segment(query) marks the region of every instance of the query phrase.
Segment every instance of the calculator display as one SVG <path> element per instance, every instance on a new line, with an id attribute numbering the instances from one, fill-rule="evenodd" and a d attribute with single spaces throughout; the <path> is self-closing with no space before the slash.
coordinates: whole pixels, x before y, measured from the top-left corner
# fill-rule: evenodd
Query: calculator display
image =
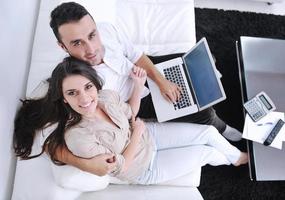
<path id="1" fill-rule="evenodd" d="M 267 100 L 264 95 L 260 95 L 259 98 L 266 107 L 268 110 L 272 109 L 272 106 L 271 105 Z"/>
<path id="2" fill-rule="evenodd" d="M 254 122 L 256 122 L 266 115 L 270 112 L 276 109 L 275 105 L 266 93 L 262 91 L 263 92 L 261 92 L 251 99 L 244 103 L 244 107 L 248 114 Z"/>

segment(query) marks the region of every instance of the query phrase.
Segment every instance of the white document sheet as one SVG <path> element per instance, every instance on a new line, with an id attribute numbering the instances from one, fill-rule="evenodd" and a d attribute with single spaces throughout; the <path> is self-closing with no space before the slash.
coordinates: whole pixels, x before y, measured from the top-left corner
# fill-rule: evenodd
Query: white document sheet
<path id="1" fill-rule="evenodd" d="M 252 121 L 252 119 L 247 115 L 246 115 L 243 133 L 242 137 L 249 140 L 257 142 L 263 144 L 264 141 L 270 133 L 274 126 L 280 118 L 284 121 L 284 113 L 280 112 L 271 112 L 257 122 Z M 284 125 L 273 141 L 269 146 L 279 149 L 282 149 L 282 144 L 284 140 L 285 142 L 285 125 Z"/>

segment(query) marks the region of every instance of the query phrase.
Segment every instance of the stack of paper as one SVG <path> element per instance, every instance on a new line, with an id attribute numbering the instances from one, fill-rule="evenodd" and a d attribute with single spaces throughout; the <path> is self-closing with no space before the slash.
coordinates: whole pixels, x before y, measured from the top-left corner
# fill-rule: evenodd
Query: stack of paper
<path id="1" fill-rule="evenodd" d="M 252 121 L 252 119 L 247 115 L 246 115 L 243 133 L 243 138 L 254 141 L 260 143 L 264 144 L 263 143 L 279 119 L 282 119 L 284 122 L 284 113 L 280 112 L 271 112 L 257 122 Z M 285 125 L 284 125 L 273 141 L 270 146 L 275 148 L 282 149 L 282 144 L 284 140 L 285 142 Z"/>

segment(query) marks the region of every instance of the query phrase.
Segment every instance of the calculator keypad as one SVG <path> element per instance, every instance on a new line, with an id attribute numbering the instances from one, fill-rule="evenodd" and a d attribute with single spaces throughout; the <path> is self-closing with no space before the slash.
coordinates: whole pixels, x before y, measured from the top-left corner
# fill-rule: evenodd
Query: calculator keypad
<path id="1" fill-rule="evenodd" d="M 245 103 L 244 107 L 245 107 L 248 113 L 254 121 L 257 121 L 265 115 L 266 113 L 263 109 L 258 103 L 260 103 L 255 100 L 252 100 Z"/>

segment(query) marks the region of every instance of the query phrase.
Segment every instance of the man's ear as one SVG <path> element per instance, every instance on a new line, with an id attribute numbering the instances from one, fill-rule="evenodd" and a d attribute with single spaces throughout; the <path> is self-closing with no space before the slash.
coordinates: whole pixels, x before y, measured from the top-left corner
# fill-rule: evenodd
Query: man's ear
<path id="1" fill-rule="evenodd" d="M 64 51 L 68 53 L 68 51 L 64 44 L 61 42 L 57 41 L 57 43 Z"/>

